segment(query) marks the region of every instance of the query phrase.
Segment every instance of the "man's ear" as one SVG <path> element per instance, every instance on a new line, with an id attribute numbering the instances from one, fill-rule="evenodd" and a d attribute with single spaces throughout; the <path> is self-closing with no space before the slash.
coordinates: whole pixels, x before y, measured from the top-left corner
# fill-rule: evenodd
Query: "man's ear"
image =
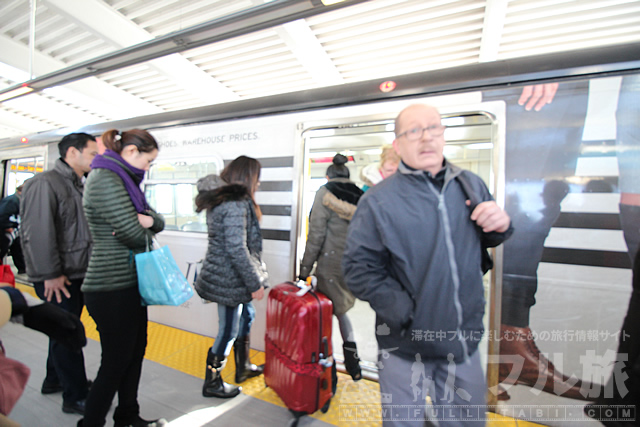
<path id="1" fill-rule="evenodd" d="M 65 159 L 68 159 L 77 157 L 78 154 L 82 154 L 81 153 L 76 147 L 72 146 L 70 146 L 67 150 L 66 154 Z"/>

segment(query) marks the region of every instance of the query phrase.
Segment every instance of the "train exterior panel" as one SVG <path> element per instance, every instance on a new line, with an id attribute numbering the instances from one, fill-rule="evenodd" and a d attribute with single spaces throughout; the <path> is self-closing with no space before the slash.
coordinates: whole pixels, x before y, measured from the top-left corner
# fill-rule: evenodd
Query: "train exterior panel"
<path id="1" fill-rule="evenodd" d="M 419 100 L 415 99 L 280 115 L 218 123 L 210 123 L 150 130 L 161 147 L 155 168 L 174 168 L 178 165 L 216 164 L 218 174 L 226 163 L 243 154 L 257 158 L 262 164 L 261 185 L 255 197 L 263 212 L 262 227 L 264 240 L 263 257 L 269 269 L 270 283 L 281 283 L 295 278 L 300 246 L 304 249 L 304 243 L 297 239 L 308 212 L 302 213 L 302 197 L 304 185 L 309 176 L 304 174 L 305 162 L 309 162 L 309 147 L 301 144 L 308 129 L 329 128 L 363 122 L 390 120 L 404 107 L 415 102 L 436 102 L 443 112 L 457 112 L 479 108 L 480 93 L 470 93 Z M 150 320 L 213 337 L 217 332 L 217 312 L 196 296 L 180 307 L 150 307 Z M 200 261 L 204 256 L 207 243 L 203 215 L 197 220 L 187 222 L 201 224 L 200 232 L 184 232 L 186 224 L 170 225 L 158 237 L 159 243 L 169 245 L 178 264 L 186 270 L 188 263 Z M 255 302 L 257 316 L 252 331 L 252 346 L 264 351 L 265 301 Z M 166 179 L 156 179 L 152 170 L 147 183 L 147 195 L 152 187 L 163 185 L 168 186 L 193 185 L 200 176 L 192 176 L 182 180 L 172 175 Z M 173 208 L 165 210 L 159 209 L 165 216 L 175 214 Z M 193 204 L 194 194 L 190 193 L 183 202 Z M 495 103 L 488 103 L 484 108 L 496 109 Z M 158 196 L 155 206 L 158 210 L 162 200 Z"/>

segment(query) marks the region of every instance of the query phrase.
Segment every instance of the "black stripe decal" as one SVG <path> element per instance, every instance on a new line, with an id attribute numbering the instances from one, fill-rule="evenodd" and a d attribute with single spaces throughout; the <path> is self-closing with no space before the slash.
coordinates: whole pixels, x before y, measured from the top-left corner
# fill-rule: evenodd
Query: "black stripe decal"
<path id="1" fill-rule="evenodd" d="M 263 215 L 288 216 L 291 216 L 291 206 L 267 205 L 260 205 L 260 209 Z"/>
<path id="2" fill-rule="evenodd" d="M 552 227 L 569 228 L 598 229 L 609 230 L 621 230 L 619 214 L 589 213 L 562 213 Z"/>
<path id="3" fill-rule="evenodd" d="M 579 177 L 586 181 L 583 187 L 583 193 L 608 193 L 617 192 L 618 182 L 618 176 L 608 176 L 596 177 L 594 176 L 589 178 L 583 177 Z M 614 157 L 612 156 L 605 156 L 608 157 Z M 584 157 L 589 157 L 587 156 L 581 156 Z"/>
<path id="4" fill-rule="evenodd" d="M 603 251 L 557 248 L 549 248 L 545 247 L 542 256 L 541 262 L 553 263 L 602 267 L 631 269 L 631 264 L 628 252 Z"/>
<path id="5" fill-rule="evenodd" d="M 292 187 L 293 181 L 261 181 L 258 191 L 292 191 Z"/>
<path id="6" fill-rule="evenodd" d="M 290 231 L 286 230 L 279 230 L 265 229 L 261 229 L 263 239 L 268 240 L 290 241 Z"/>
<path id="7" fill-rule="evenodd" d="M 279 157 L 259 158 L 257 159 L 260 163 L 263 168 L 274 167 L 293 167 L 293 160 L 294 160 L 293 156 L 287 156 L 285 157 Z M 234 159 L 225 159 L 224 162 L 225 167 Z"/>

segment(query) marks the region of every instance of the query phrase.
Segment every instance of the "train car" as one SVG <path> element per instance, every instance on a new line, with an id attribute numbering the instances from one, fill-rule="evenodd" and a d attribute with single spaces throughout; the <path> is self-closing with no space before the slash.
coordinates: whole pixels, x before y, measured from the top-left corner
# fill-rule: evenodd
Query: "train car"
<path id="1" fill-rule="evenodd" d="M 498 396 L 496 358 L 499 352 L 501 324 L 523 323 L 535 333 L 537 345 L 563 373 L 604 385 L 611 372 L 620 327 L 629 300 L 631 283 L 629 252 L 638 243 L 633 231 L 640 219 L 633 209 L 640 166 L 637 119 L 631 123 L 624 117 L 637 113 L 640 82 L 640 43 L 631 44 L 473 65 L 237 102 L 26 136 L 26 143 L 17 139 L 0 141 L 0 157 L 5 167 L 4 192 L 8 194 L 28 177 L 48 168 L 57 157 L 57 143 L 63 134 L 80 131 L 97 135 L 108 129 L 146 128 L 157 138 L 161 150 L 145 181 L 145 192 L 153 207 L 165 216 L 167 226 L 157 239 L 168 246 L 182 269 L 204 258 L 207 242 L 205 216 L 195 213 L 196 181 L 205 175 L 219 173 L 227 162 L 242 154 L 258 158 L 263 166 L 257 201 L 263 212 L 264 257 L 273 284 L 294 279 L 304 249 L 308 216 L 316 189 L 323 184 L 328 159 L 338 152 L 348 155 L 352 179 L 358 184 L 363 167 L 378 161 L 381 147 L 394 140 L 394 118 L 401 109 L 416 102 L 438 106 L 446 126 L 446 159 L 483 177 L 500 205 L 505 206 L 517 230 L 511 240 L 493 252 L 496 268 L 486 277 L 486 335 L 481 350 L 487 364 L 493 396 Z M 150 307 L 150 320 L 211 337 L 217 333 L 217 310 L 197 295 L 179 307 Z M 373 313 L 367 304 L 359 301 L 351 313 L 366 375 L 375 379 L 377 366 L 392 349 L 377 349 Z M 264 350 L 265 301 L 259 301 L 252 336 L 253 347 Z M 544 105 L 527 105 L 535 96 L 526 96 L 527 87 L 555 91 Z M 527 386 L 507 389 L 513 400 L 530 401 Z M 533 397 L 543 403 L 559 397 L 539 392 Z"/>

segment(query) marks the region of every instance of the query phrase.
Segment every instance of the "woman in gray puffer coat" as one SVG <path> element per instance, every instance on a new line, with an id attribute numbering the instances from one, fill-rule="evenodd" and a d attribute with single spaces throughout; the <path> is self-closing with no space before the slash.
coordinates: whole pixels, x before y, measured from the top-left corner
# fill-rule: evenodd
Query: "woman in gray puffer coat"
<path id="1" fill-rule="evenodd" d="M 265 289 L 268 285 L 268 275 L 265 264 L 261 261 L 262 238 L 259 222 L 261 215 L 259 207 L 255 202 L 254 195 L 258 187 L 261 166 L 257 159 L 241 156 L 231 162 L 222 172 L 219 177 L 211 175 L 198 181 L 199 193 L 195 200 L 197 212 L 207 210 L 208 248 L 195 288 L 198 294 L 203 298 L 218 304 L 219 331 L 213 345 L 208 351 L 205 381 L 202 392 L 205 397 L 227 398 L 236 396 L 240 391 L 239 387 L 225 383 L 220 374 L 230 350 L 231 344 L 235 342 L 236 382 L 240 383 L 251 377 L 262 374 L 262 368 L 249 363 L 249 332 L 255 316 L 255 310 L 251 302 L 254 298 L 258 300 L 263 298 Z"/>
<path id="2" fill-rule="evenodd" d="M 349 180 L 350 173 L 345 164 L 348 160 L 344 155 L 336 154 L 326 172 L 328 183 L 320 188 L 316 194 L 310 215 L 309 230 L 304 254 L 300 268 L 300 279 L 305 280 L 311 272 L 313 265 L 317 262 L 315 273 L 317 280 L 317 289 L 332 300 L 334 313 L 338 320 L 343 343 L 345 369 L 356 382 L 362 377 L 358 359 L 356 344 L 354 340 L 352 326 L 346 312 L 354 306 L 355 298 L 347 286 L 342 275 L 341 262 L 346 242 L 347 228 L 356 209 L 356 205 L 363 191 Z"/>

